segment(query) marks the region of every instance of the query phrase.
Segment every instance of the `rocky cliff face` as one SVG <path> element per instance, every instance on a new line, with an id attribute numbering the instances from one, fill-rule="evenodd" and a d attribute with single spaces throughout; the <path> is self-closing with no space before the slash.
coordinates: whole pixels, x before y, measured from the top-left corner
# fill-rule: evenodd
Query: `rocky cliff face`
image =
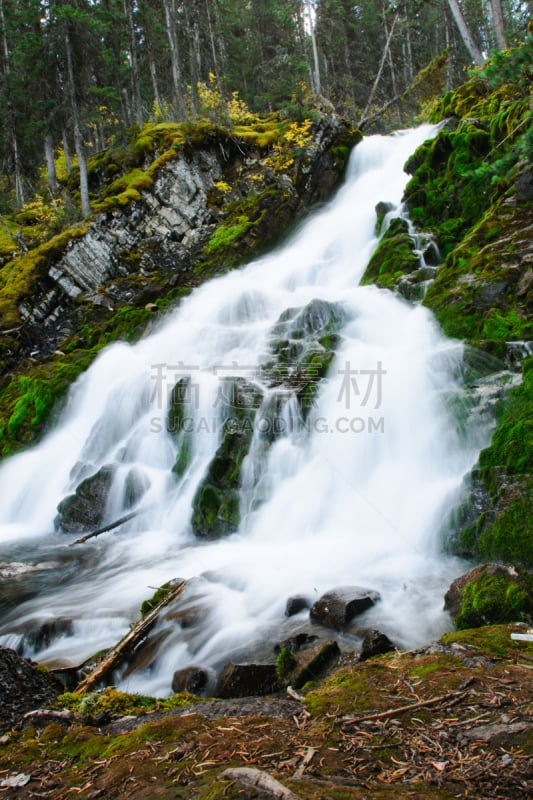
<path id="1" fill-rule="evenodd" d="M 231 269 L 278 241 L 313 204 L 326 200 L 340 182 L 351 147 L 361 136 L 334 114 L 314 124 L 270 121 L 236 132 L 202 124 L 185 135 L 179 126 L 169 126 L 175 141 L 168 149 L 169 127 L 161 143 L 161 125 L 155 126 L 149 147 L 142 136 L 134 145 L 138 166 L 109 185 L 104 168 L 120 169 L 107 155 L 98 159 L 91 174 L 95 214 L 84 226 L 71 229 L 0 268 L 0 355 L 4 376 L 0 386 L 0 430 L 4 436 L 2 452 L 7 455 L 39 434 L 63 391 L 104 345 L 118 338 L 134 339 L 144 332 L 158 311 L 167 309 L 195 286 L 212 276 Z"/>

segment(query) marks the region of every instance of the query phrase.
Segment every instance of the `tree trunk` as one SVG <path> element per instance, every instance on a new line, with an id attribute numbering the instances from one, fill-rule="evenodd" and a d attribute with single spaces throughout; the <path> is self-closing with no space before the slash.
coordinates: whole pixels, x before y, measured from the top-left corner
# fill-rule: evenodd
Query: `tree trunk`
<path id="1" fill-rule="evenodd" d="M 205 0 L 206 14 L 208 33 L 213 63 L 213 68 L 216 80 L 218 91 L 223 103 L 225 111 L 229 121 L 229 113 L 223 86 L 222 84 L 219 58 L 217 51 L 214 28 L 210 10 L 210 4 L 211 0 Z M 217 22 L 216 16 L 214 21 Z M 216 13 L 216 5 L 215 7 L 215 15 Z"/>
<path id="2" fill-rule="evenodd" d="M 490 0 L 490 6 L 493 26 L 496 38 L 498 49 L 506 49 L 507 45 L 502 8 L 501 4 L 501 0 Z"/>
<path id="3" fill-rule="evenodd" d="M 51 133 L 47 133 L 44 142 L 46 166 L 47 166 L 47 177 L 48 187 L 51 195 L 54 197 L 59 193 L 59 186 L 55 166 L 53 147 L 53 138 Z"/>
<path id="4" fill-rule="evenodd" d="M 65 35 L 65 44 L 67 60 L 67 74 L 68 92 L 70 100 L 73 123 L 74 145 L 78 160 L 80 179 L 80 192 L 82 213 L 84 217 L 91 214 L 91 210 L 88 187 L 88 182 L 87 167 L 83 144 L 79 111 L 76 99 L 75 86 L 75 81 L 72 58 L 72 51 L 70 39 L 67 32 Z"/>
<path id="5" fill-rule="evenodd" d="M 368 99 L 366 106 L 357 127 L 361 127 L 366 120 L 368 112 L 373 100 L 375 92 L 379 83 L 387 57 L 388 52 L 396 24 L 398 20 L 398 14 L 396 14 L 389 32 L 377 74 Z"/>
<path id="6" fill-rule="evenodd" d="M 130 44 L 129 48 L 131 63 L 131 78 L 132 88 L 133 114 L 136 121 L 140 128 L 143 123 L 142 101 L 141 97 L 140 80 L 137 52 L 137 42 L 135 32 L 132 3 L 128 0 L 124 0 L 124 12 L 127 20 Z"/>
<path id="7" fill-rule="evenodd" d="M 0 20 L 2 40 L 2 46 L 4 61 L 4 75 L 8 88 L 6 94 L 7 127 L 10 135 L 12 150 L 15 192 L 15 199 L 16 207 L 19 208 L 24 204 L 25 200 L 23 187 L 22 176 L 14 110 L 11 97 L 9 86 L 11 72 L 10 55 L 4 12 L 3 0 L 0 0 Z"/>
<path id="8" fill-rule="evenodd" d="M 315 27 L 310 0 L 306 0 L 306 8 L 309 22 L 309 26 L 312 46 L 313 60 L 314 69 L 313 72 L 313 89 L 317 95 L 321 95 L 322 90 L 321 87 L 321 79 L 320 68 L 317 44 L 315 32 Z"/>
<path id="9" fill-rule="evenodd" d="M 65 168 L 68 176 L 71 171 L 71 166 L 70 149 L 69 149 L 67 133 L 65 129 L 63 129 L 62 135 L 64 155 L 65 161 Z"/>
<path id="10" fill-rule="evenodd" d="M 391 48 L 389 43 L 387 50 L 387 55 L 391 77 L 391 82 L 394 98 L 398 98 L 397 84 Z M 401 126 L 403 122 L 402 118 L 400 102 L 395 99 L 398 123 Z M 389 40 L 389 33 L 387 25 L 386 14 L 383 12 L 383 24 L 386 38 Z"/>
<path id="11" fill-rule="evenodd" d="M 198 85 L 200 68 L 199 64 L 200 60 L 199 47 L 199 34 L 195 10 L 186 3 L 184 7 L 185 24 L 189 46 L 189 68 L 191 88 L 191 111 L 193 119 L 197 119 L 199 106 Z M 190 18 L 194 15 L 194 20 Z"/>
<path id="12" fill-rule="evenodd" d="M 163 0 L 165 19 L 166 31 L 170 49 L 173 87 L 174 91 L 178 115 L 181 120 L 185 120 L 186 116 L 186 111 L 183 94 L 182 78 L 180 61 L 174 21 L 174 2 L 171 6 L 171 0 Z"/>
<path id="13" fill-rule="evenodd" d="M 154 101 L 161 112 L 163 107 L 158 85 L 156 64 L 153 58 L 150 53 L 149 58 L 149 68 L 152 85 L 153 94 L 154 98 Z"/>
<path id="14" fill-rule="evenodd" d="M 447 0 L 447 2 L 465 46 L 471 58 L 478 67 L 484 65 L 484 59 L 482 54 L 475 42 L 471 32 L 461 11 L 458 0 Z"/>

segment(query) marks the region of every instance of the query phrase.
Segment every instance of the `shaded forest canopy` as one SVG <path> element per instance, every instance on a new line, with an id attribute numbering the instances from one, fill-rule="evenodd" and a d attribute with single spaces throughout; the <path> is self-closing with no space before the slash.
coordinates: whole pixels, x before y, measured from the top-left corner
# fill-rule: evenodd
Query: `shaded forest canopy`
<path id="1" fill-rule="evenodd" d="M 58 196 L 60 174 L 79 168 L 79 195 L 72 191 L 67 203 L 69 217 L 91 213 L 85 163 L 87 156 L 126 140 L 146 122 L 181 121 L 209 117 L 213 121 L 231 121 L 227 106 L 239 98 L 255 113 L 278 111 L 300 120 L 310 115 L 312 108 L 331 105 L 356 125 L 378 110 L 387 109 L 381 124 L 389 128 L 408 124 L 423 101 L 436 91 L 455 86 L 464 79 L 464 70 L 493 49 L 524 40 L 532 3 L 513 0 L 433 0 L 279 0 L 72 0 L 0 0 L 0 55 L 2 118 L 0 125 L 0 213 L 10 214 L 38 195 L 48 202 Z M 414 105 L 404 94 L 430 62 L 435 62 Z M 2 235 L 18 235 L 6 221 Z"/>

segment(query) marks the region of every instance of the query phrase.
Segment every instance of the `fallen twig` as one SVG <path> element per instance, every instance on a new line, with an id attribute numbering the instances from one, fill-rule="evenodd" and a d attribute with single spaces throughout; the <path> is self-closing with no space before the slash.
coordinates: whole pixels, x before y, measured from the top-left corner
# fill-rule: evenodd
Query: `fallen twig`
<path id="1" fill-rule="evenodd" d="M 150 510 L 153 506 L 151 505 L 131 512 L 115 521 L 87 534 L 71 543 L 71 546 L 77 544 L 85 543 L 87 541 L 104 533 L 114 529 L 136 517 Z"/>
<path id="2" fill-rule="evenodd" d="M 341 721 L 346 725 L 351 725 L 366 721 L 391 717 L 397 714 L 429 706 L 455 698 L 459 699 L 463 696 L 467 694 L 466 688 L 473 683 L 474 679 L 472 677 L 464 686 L 461 690 L 456 691 L 434 697 L 426 701 L 422 701 L 382 712 L 360 717 L 343 717 Z"/>

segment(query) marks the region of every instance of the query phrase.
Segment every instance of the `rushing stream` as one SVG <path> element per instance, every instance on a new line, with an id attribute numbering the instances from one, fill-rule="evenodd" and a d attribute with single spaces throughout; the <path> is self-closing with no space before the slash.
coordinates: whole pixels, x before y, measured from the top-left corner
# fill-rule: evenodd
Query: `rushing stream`
<path id="1" fill-rule="evenodd" d="M 444 338 L 429 311 L 378 288 L 357 286 L 377 241 L 374 234 L 378 201 L 394 204 L 397 216 L 407 176 L 402 168 L 410 153 L 436 130 L 427 125 L 410 132 L 366 138 L 353 152 L 346 182 L 333 201 L 307 221 L 282 249 L 198 288 L 151 334 L 132 347 L 121 342 L 108 347 L 74 386 L 58 424 L 39 445 L 5 462 L 0 471 L 0 561 L 25 563 L 37 568 L 3 585 L 0 642 L 48 664 L 76 664 L 116 642 L 138 615 L 140 603 L 164 582 L 177 577 L 191 579 L 186 605 L 192 618 L 186 626 L 183 615 L 160 624 L 160 646 L 154 645 L 151 660 L 119 678 L 123 688 L 168 695 L 174 669 L 193 663 L 217 667 L 260 642 L 275 642 L 283 625 L 286 599 L 299 592 L 314 597 L 335 586 L 356 584 L 378 590 L 382 598 L 360 621 L 384 631 L 400 645 L 415 646 L 450 626 L 441 601 L 446 587 L 465 566 L 440 552 L 439 531 L 451 501 L 489 434 L 489 424 L 457 425 L 452 409 L 461 391 L 463 345 Z M 190 525 L 194 498 L 226 430 L 231 400 L 223 396 L 230 376 L 263 393 L 248 451 L 240 471 L 239 530 L 214 539 L 197 538 Z M 336 353 L 305 418 L 294 397 L 297 379 L 273 381 L 266 365 L 275 348 L 273 336 L 298 336 L 291 324 L 305 308 L 312 310 L 309 336 L 324 309 L 335 309 L 338 336 L 331 337 Z M 70 546 L 77 535 L 53 531 L 58 505 L 85 478 L 110 465 L 114 468 L 104 521 L 118 519 L 133 506 L 124 485 L 133 480 L 145 513 L 85 544 Z M 179 380 L 189 394 L 182 431 L 168 430 L 167 409 L 171 390 Z M 186 438 L 187 466 L 181 478 L 172 469 Z"/>

